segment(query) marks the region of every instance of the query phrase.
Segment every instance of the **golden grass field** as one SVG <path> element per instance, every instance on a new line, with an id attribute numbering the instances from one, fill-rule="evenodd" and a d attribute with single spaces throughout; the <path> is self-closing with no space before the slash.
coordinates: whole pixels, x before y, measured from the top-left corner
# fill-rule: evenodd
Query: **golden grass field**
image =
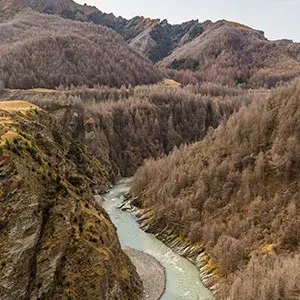
<path id="1" fill-rule="evenodd" d="M 5 128 L 5 132 L 1 135 L 0 140 L 0 144 L 4 143 L 6 140 L 10 140 L 17 136 L 18 134 L 19 133 L 15 132 L 11 126 L 6 127 L 5 125 L 9 125 L 14 123 L 14 122 L 11 115 L 9 114 L 19 112 L 24 114 L 25 113 L 30 110 L 37 109 L 38 109 L 38 107 L 26 101 L 18 100 L 14 100 L 16 101 L 0 101 L 0 125 L 1 125 Z"/>
<path id="2" fill-rule="evenodd" d="M 16 100 L 12 101 L 0 101 L 0 111 L 12 112 L 25 112 L 32 109 L 38 109 L 38 107 L 26 101 L 20 100 Z M 1 115 L 1 112 L 0 113 Z"/>

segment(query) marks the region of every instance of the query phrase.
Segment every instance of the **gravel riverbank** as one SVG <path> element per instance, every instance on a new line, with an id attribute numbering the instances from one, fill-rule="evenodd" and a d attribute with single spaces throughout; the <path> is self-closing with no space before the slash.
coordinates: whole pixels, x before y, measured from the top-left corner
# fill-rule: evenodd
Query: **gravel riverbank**
<path id="1" fill-rule="evenodd" d="M 145 253 L 128 247 L 122 246 L 123 250 L 129 257 L 137 269 L 137 271 L 144 284 L 144 300 L 159 300 L 163 294 L 165 290 L 166 286 L 166 277 L 164 267 L 153 257 Z"/>

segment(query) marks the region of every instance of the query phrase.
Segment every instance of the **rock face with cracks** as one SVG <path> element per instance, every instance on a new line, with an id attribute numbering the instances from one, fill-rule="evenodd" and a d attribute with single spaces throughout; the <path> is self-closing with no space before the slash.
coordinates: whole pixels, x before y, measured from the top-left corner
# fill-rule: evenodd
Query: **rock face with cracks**
<path id="1" fill-rule="evenodd" d="M 92 189 L 97 187 L 99 191 L 104 191 L 107 186 L 107 174 L 101 162 L 87 155 L 82 146 L 64 134 L 53 119 L 37 107 L 25 101 L 1 101 L 0 106 L 0 276 L 0 296 L 1 300 L 26 299 L 108 299 L 129 300 L 140 299 L 143 288 L 135 268 L 121 249 L 115 229 L 106 213 L 94 203 Z"/>

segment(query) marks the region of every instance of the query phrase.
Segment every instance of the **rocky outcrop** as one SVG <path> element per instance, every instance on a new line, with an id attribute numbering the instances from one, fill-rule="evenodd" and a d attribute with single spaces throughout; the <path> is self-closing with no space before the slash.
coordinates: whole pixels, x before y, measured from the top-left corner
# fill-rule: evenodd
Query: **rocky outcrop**
<path id="1" fill-rule="evenodd" d="M 149 27 L 135 37 L 134 39 L 130 40 L 130 44 L 133 48 L 147 56 L 150 60 L 154 62 L 158 62 L 169 55 L 177 48 L 192 40 L 203 33 L 205 29 L 211 22 L 199 23 L 199 20 L 193 20 L 180 24 L 173 25 L 169 24 L 167 20 L 164 20 Z"/>
<path id="2" fill-rule="evenodd" d="M 0 251 L 0 298 L 4 300 L 23 299 L 114 299 L 127 300 L 140 299 L 142 291 L 142 284 L 129 258 L 123 253 L 114 227 L 105 211 L 94 203 L 92 189 L 104 190 L 108 184 L 107 174 L 101 162 L 87 155 L 81 145 L 74 141 L 61 131 L 54 120 L 41 110 L 25 101 L 0 102 Z"/>

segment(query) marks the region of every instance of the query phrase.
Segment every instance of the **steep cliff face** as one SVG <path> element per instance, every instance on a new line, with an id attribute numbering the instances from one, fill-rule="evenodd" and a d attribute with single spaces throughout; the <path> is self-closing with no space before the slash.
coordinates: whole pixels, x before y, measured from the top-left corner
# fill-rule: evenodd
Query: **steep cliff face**
<path id="1" fill-rule="evenodd" d="M 205 29 L 211 22 L 209 21 L 200 24 L 198 20 L 193 20 L 180 24 L 173 25 L 169 24 L 167 20 L 162 21 L 157 23 L 143 31 L 130 41 L 130 45 L 138 51 L 149 57 L 150 60 L 154 62 L 158 62 L 169 55 L 177 48 L 192 40 L 198 36 L 202 34 Z"/>
<path id="2" fill-rule="evenodd" d="M 106 213 L 93 201 L 92 188 L 104 191 L 107 186 L 107 174 L 101 162 L 88 156 L 80 145 L 62 133 L 53 119 L 33 105 L 23 101 L 0 102 L 0 254 L 0 298 L 4 300 L 19 299 L 140 299 L 142 284 L 131 262 L 122 251 L 115 230 Z"/>

